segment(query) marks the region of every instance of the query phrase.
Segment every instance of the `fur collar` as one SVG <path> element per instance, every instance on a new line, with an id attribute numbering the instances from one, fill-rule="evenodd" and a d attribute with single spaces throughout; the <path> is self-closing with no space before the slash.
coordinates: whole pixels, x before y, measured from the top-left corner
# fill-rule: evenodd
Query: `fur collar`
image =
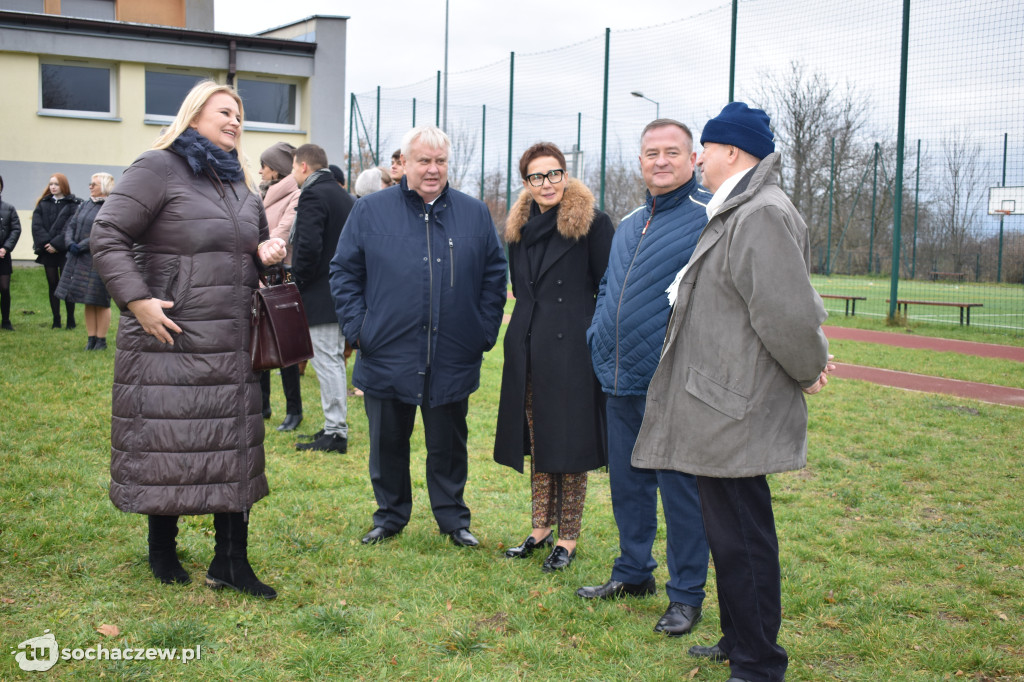
<path id="1" fill-rule="evenodd" d="M 564 239 L 577 240 L 587 235 L 596 212 L 593 194 L 582 182 L 574 178 L 568 178 L 568 182 L 561 202 L 558 207 L 557 231 Z M 505 238 L 507 243 L 519 243 L 522 226 L 529 220 L 532 197 L 529 191 L 523 191 L 511 209 L 506 221 Z"/>

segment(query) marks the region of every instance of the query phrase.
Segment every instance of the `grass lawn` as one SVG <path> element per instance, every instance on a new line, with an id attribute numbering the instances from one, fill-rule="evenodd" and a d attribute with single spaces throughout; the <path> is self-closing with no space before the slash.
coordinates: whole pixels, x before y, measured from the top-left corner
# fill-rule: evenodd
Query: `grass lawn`
<path id="1" fill-rule="evenodd" d="M 1024 345 L 1024 286 L 1016 284 L 934 282 L 918 280 L 900 280 L 898 298 L 904 300 L 980 303 L 984 306 L 972 309 L 970 330 L 959 330 L 960 308 L 942 306 L 910 305 L 906 322 L 914 329 L 924 334 L 996 343 L 1010 343 L 1014 345 Z M 869 319 L 884 327 L 889 312 L 890 279 L 881 277 L 812 275 L 812 282 L 819 293 L 856 296 L 864 296 L 867 300 L 856 302 L 856 317 L 844 318 L 845 301 L 825 299 L 826 308 L 830 311 L 829 324 L 847 324 L 860 327 Z M 979 330 L 993 337 L 990 341 L 977 334 Z M 1003 337 L 1017 337 L 1017 342 L 1007 341 Z"/>
<path id="2" fill-rule="evenodd" d="M 251 512 L 251 558 L 258 575 L 281 594 L 272 603 L 204 587 L 202 578 L 214 547 L 211 516 L 185 518 L 179 538 L 180 556 L 195 582 L 185 587 L 161 586 L 146 565 L 145 518 L 118 512 L 108 501 L 110 388 L 114 351 L 84 353 L 85 330 L 50 330 L 41 268 L 14 272 L 14 333 L 0 331 L 0 424 L 0 630 L 7 648 L 0 657 L 0 679 L 34 679 L 6 652 L 49 629 L 61 648 L 203 647 L 200 661 L 58 661 L 46 679 L 421 680 L 726 680 L 728 668 L 687 658 L 688 646 L 716 642 L 718 615 L 712 567 L 704 620 L 690 636 L 670 640 L 651 631 L 667 604 L 662 588 L 655 598 L 592 604 L 575 597 L 575 588 L 607 581 L 618 548 L 606 473 L 592 474 L 577 561 L 563 574 L 542 574 L 542 554 L 524 562 L 503 560 L 501 552 L 529 532 L 528 478 L 494 463 L 491 456 L 501 364 L 500 347 L 486 355 L 481 389 L 471 398 L 469 502 L 481 548 L 457 549 L 436 532 L 423 480 L 422 431 L 414 433 L 414 514 L 403 535 L 371 548 L 359 544 L 375 507 L 367 473 L 366 419 L 359 398 L 350 399 L 350 451 L 344 456 L 295 452 L 292 437 L 272 430 L 285 414 L 279 378 L 273 377 L 274 417 L 268 422 L 267 467 L 272 493 Z M 779 640 L 792 657 L 787 680 L 1024 680 L 1024 513 L 1021 460 L 1022 410 L 835 379 L 810 405 L 810 455 L 806 470 L 771 477 L 782 556 L 784 622 Z M 302 381 L 306 434 L 322 426 L 317 381 L 309 369 Z M 886 349 L 907 365 L 928 365 L 921 351 Z M 663 533 L 655 543 L 658 583 L 666 581 Z M 871 365 L 871 349 L 860 343 L 841 351 Z M 999 360 L 978 362 L 977 371 L 1004 372 Z"/>

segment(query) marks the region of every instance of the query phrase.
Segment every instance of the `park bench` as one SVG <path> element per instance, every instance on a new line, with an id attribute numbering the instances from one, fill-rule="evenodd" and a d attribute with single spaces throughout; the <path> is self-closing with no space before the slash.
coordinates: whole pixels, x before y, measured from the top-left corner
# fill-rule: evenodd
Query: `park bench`
<path id="1" fill-rule="evenodd" d="M 860 296 L 855 296 L 831 294 L 819 294 L 821 298 L 836 299 L 845 300 L 846 309 L 845 314 L 848 316 L 855 316 L 856 301 L 861 300 L 866 300 L 866 297 Z"/>
<path id="2" fill-rule="evenodd" d="M 983 307 L 983 304 L 977 303 L 931 301 L 897 299 L 896 303 L 898 308 L 902 308 L 903 315 L 907 316 L 907 307 L 909 304 L 954 307 L 960 308 L 960 325 L 963 326 L 965 318 L 964 314 L 965 308 L 967 312 L 966 321 L 968 327 L 970 324 L 970 310 L 974 307 Z M 888 304 L 890 299 L 885 299 Z"/>
<path id="3" fill-rule="evenodd" d="M 930 271 L 930 277 L 933 282 L 942 279 L 947 279 L 959 281 L 963 281 L 966 277 L 965 273 L 959 272 L 955 273 L 951 272 Z"/>

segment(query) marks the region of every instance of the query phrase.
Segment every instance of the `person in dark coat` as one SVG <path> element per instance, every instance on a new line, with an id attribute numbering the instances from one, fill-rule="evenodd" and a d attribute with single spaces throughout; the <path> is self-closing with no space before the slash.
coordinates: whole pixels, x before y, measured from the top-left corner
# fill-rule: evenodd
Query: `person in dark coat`
<path id="1" fill-rule="evenodd" d="M 418 410 L 422 416 L 426 449 L 426 483 L 433 513 L 440 531 L 460 547 L 479 545 L 469 528 L 471 515 L 463 496 L 468 473 L 468 398 L 479 386 L 483 354 L 497 342 L 506 296 L 506 261 L 486 204 L 447 185 L 450 138 L 436 126 L 419 126 L 406 133 L 401 144 L 406 175 L 399 185 L 362 197 L 355 203 L 331 263 L 330 282 L 344 334 L 358 350 L 352 383 L 363 390 L 370 435 L 369 471 L 378 507 L 373 517 L 373 528 L 361 539 L 364 544 L 376 543 L 402 532 L 411 515 L 410 439 Z"/>
<path id="2" fill-rule="evenodd" d="M 610 217 L 595 209 L 593 196 L 583 183 L 566 175 L 564 154 L 553 143 L 541 142 L 526 150 L 519 163 L 524 189 L 509 215 L 505 233 L 515 305 L 504 339 L 504 361 L 494 453 L 494 460 L 522 472 L 524 456 L 531 456 L 532 532 L 521 545 L 505 551 L 508 558 L 527 558 L 536 547 L 552 544 L 552 526 L 558 524 L 558 540 L 542 567 L 547 572 L 564 569 L 573 561 L 582 518 L 588 471 L 607 465 L 604 396 L 593 370 L 586 338 L 614 232 Z"/>
<path id="3" fill-rule="evenodd" d="M 163 583 L 186 583 L 191 580 L 175 554 L 178 515 L 213 514 L 216 545 L 205 580 L 211 588 L 228 587 L 270 600 L 277 592 L 257 579 L 247 557 L 249 511 L 269 491 L 264 471 L 264 428 L 257 374 L 252 371 L 250 352 L 250 303 L 261 268 L 280 262 L 287 252 L 284 240 L 269 237 L 265 214 L 244 158 L 236 150 L 242 131 L 242 101 L 232 87 L 202 80 L 190 92 L 166 132 L 127 169 L 94 221 L 91 242 L 94 264 L 122 312 L 117 337 L 112 406 L 110 499 L 122 511 L 149 515 L 149 562 L 155 576 Z"/>
<path id="4" fill-rule="evenodd" d="M 300 292 L 310 330 L 314 353 L 311 363 L 316 372 L 320 387 L 324 426 L 311 442 L 296 444 L 296 450 L 312 450 L 342 453 L 347 452 L 347 384 L 345 358 L 345 340 L 336 314 L 329 281 L 329 269 L 343 228 L 355 201 L 350 194 L 341 187 L 328 167 L 326 152 L 316 144 L 305 144 L 296 149 L 291 172 L 302 189 L 299 197 L 292 240 L 292 274 Z"/>
<path id="5" fill-rule="evenodd" d="M 53 320 L 52 328 L 59 329 L 62 325 L 59 299 L 54 295 L 65 265 L 66 249 L 64 241 L 64 230 L 66 222 L 73 216 L 78 207 L 80 200 L 72 194 L 66 176 L 60 173 L 55 173 L 50 178 L 46 189 L 37 201 L 32 220 L 33 250 L 37 255 L 36 262 L 44 267 L 46 276 Z M 74 302 L 65 302 L 67 329 L 72 329 L 76 327 Z"/>
<path id="6" fill-rule="evenodd" d="M 106 337 L 110 324 L 110 297 L 98 273 L 93 266 L 90 244 L 90 235 L 93 222 L 105 199 L 113 189 L 114 179 L 109 173 L 97 173 L 89 180 L 90 200 L 82 202 L 75 214 L 67 223 L 64 234 L 64 241 L 68 250 L 65 266 L 54 296 L 67 302 L 84 304 L 88 339 L 85 351 L 107 349 Z"/>
<path id="7" fill-rule="evenodd" d="M 14 206 L 0 200 L 0 315 L 0 328 L 10 331 L 14 331 L 10 318 L 11 299 L 10 290 L 10 279 L 13 271 L 11 253 L 19 240 L 21 233 L 20 219 Z M 2 194 L 3 186 L 3 180 L 0 176 L 0 194 Z"/>

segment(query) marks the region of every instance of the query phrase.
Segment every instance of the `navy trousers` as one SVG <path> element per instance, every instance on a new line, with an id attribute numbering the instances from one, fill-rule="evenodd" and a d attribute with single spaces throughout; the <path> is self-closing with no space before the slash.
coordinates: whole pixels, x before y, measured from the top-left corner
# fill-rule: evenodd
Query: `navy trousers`
<path id="1" fill-rule="evenodd" d="M 619 534 L 620 555 L 614 562 L 611 579 L 633 584 L 641 583 L 650 578 L 657 564 L 651 553 L 657 530 L 657 497 L 660 488 L 666 525 L 669 580 L 665 587 L 670 601 L 701 607 L 705 594 L 709 551 L 705 533 L 695 477 L 677 471 L 641 469 L 630 466 L 630 459 L 644 415 L 646 396 L 609 396 L 606 404 L 609 456 L 609 474 L 613 511 Z"/>
<path id="2" fill-rule="evenodd" d="M 788 661 L 787 651 L 776 642 L 781 623 L 781 591 L 779 553 L 769 487 L 765 476 L 731 479 L 714 478 L 698 476 L 697 480 L 707 535 L 715 565 L 722 634 L 718 645 L 729 657 L 732 676 L 755 682 L 778 682 L 784 679 Z"/>
<path id="3" fill-rule="evenodd" d="M 409 521 L 412 507 L 412 495 L 410 473 L 410 440 L 418 407 L 395 400 L 374 398 L 367 393 L 363 399 L 368 421 L 370 441 L 369 472 L 378 508 L 373 517 L 373 525 L 400 531 Z M 468 399 L 439 406 L 419 406 L 423 421 L 426 449 L 426 481 L 431 507 L 440 531 L 446 533 L 470 526 L 470 511 L 463 498 L 468 471 L 467 426 Z"/>

